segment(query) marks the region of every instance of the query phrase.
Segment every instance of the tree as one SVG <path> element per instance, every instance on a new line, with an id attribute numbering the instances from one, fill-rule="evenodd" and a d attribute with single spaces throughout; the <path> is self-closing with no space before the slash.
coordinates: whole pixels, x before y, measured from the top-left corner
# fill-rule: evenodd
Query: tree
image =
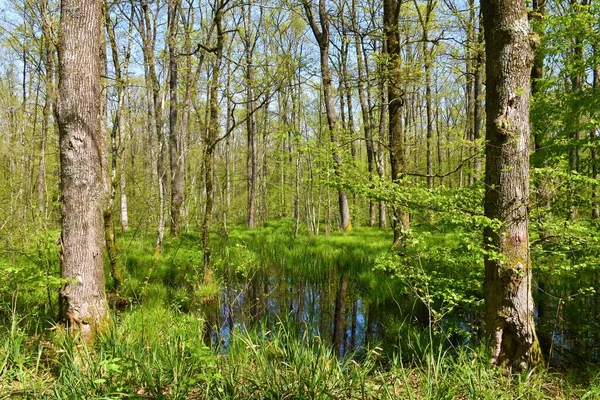
<path id="1" fill-rule="evenodd" d="M 484 229 L 485 267 L 484 290 L 485 294 L 486 330 L 490 340 L 492 363 L 521 370 L 541 362 L 541 354 L 534 327 L 531 288 L 531 264 L 529 252 L 528 224 L 529 168 L 529 102 L 530 76 L 533 57 L 532 40 L 525 3 L 517 0 L 485 0 L 482 4 L 486 49 L 486 175 L 485 180 L 486 186 L 484 208 L 486 217 L 499 222 L 500 227 L 495 229 L 489 226 Z"/>
<path id="2" fill-rule="evenodd" d="M 256 135 L 257 127 L 256 119 L 254 115 L 250 115 L 246 122 L 247 138 L 247 145 L 248 149 L 247 154 L 247 169 L 248 179 L 247 186 L 248 206 L 247 225 L 249 229 L 255 228 L 256 212 L 256 189 L 258 177 L 258 169 L 257 160 L 258 156 Z M 245 54 L 246 99 L 248 112 L 254 109 L 254 99 L 255 95 L 254 90 L 254 77 L 253 58 L 254 52 L 258 39 L 256 33 L 252 31 L 252 4 L 248 4 L 247 13 L 244 5 L 242 15 L 244 30 L 243 42 Z"/>
<path id="3" fill-rule="evenodd" d="M 386 69 L 388 89 L 389 136 L 390 150 L 391 176 L 392 182 L 398 182 L 403 178 L 405 170 L 405 161 L 403 145 L 403 134 L 402 113 L 404 105 L 404 92 L 402 88 L 401 49 L 399 26 L 398 22 L 401 5 L 400 0 L 384 0 L 384 24 L 385 42 L 384 47 L 386 51 Z M 395 205 L 394 210 L 394 246 L 399 246 L 405 231 L 410 228 L 409 213 Z"/>
<path id="4" fill-rule="evenodd" d="M 177 23 L 180 5 L 180 0 L 170 0 L 168 4 L 168 32 L 169 70 L 169 93 L 170 97 L 169 108 L 169 142 L 171 177 L 171 208 L 170 231 L 171 235 L 178 236 L 181 230 L 181 209 L 184 197 L 184 184 L 185 158 L 183 148 L 183 138 L 182 131 L 179 127 L 178 122 L 178 66 L 176 45 Z"/>
<path id="5" fill-rule="evenodd" d="M 136 8 L 138 19 L 136 27 L 141 37 L 145 69 L 146 86 L 148 103 L 148 131 L 155 130 L 158 147 L 156 161 L 156 173 L 158 185 L 158 203 L 159 208 L 155 254 L 161 255 L 166 221 L 166 209 L 165 204 L 168 191 L 166 155 L 167 147 L 167 139 L 164 131 L 163 98 L 159 76 L 157 72 L 157 64 L 155 55 L 156 45 L 156 34 L 158 22 L 158 10 L 154 14 L 148 1 L 144 0 L 139 3 L 139 9 Z M 131 6 L 136 7 L 135 2 L 131 0 Z"/>
<path id="6" fill-rule="evenodd" d="M 329 65 L 329 54 L 330 32 L 329 17 L 325 5 L 325 0 L 319 0 L 318 8 L 320 27 L 316 23 L 311 6 L 307 0 L 302 1 L 309 24 L 319 47 L 320 55 L 320 62 L 323 96 L 327 117 L 330 138 L 333 149 L 334 171 L 336 178 L 340 179 L 342 171 L 342 158 L 339 152 L 339 128 L 332 91 L 332 80 Z M 351 231 L 352 227 L 348 200 L 346 191 L 340 187 L 338 189 L 338 198 L 340 217 L 340 229 L 345 232 Z"/>
<path id="7" fill-rule="evenodd" d="M 102 2 L 98 0 L 83 2 L 72 0 L 62 0 L 61 7 L 59 57 L 59 78 L 57 110 L 60 140 L 60 151 L 62 198 L 61 210 L 62 226 L 61 276 L 69 280 L 60 291 L 61 317 L 72 330 L 79 331 L 84 339 L 90 339 L 108 317 L 106 303 L 102 253 L 104 240 L 103 217 L 106 195 L 104 187 L 103 165 L 104 153 L 101 125 L 100 98 L 101 93 L 100 72 L 100 37 L 102 25 Z"/>

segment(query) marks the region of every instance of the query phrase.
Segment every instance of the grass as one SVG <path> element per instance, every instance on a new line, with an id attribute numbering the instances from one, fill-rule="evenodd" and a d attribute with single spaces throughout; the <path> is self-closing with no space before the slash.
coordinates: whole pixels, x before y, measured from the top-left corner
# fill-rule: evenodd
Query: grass
<path id="1" fill-rule="evenodd" d="M 140 398 L 191 399 L 589 399 L 600 398 L 600 373 L 596 366 L 581 365 L 562 371 L 542 369 L 512 375 L 490 366 L 485 351 L 473 342 L 450 340 L 454 332 L 446 326 L 415 324 L 413 315 L 399 303 L 384 322 L 390 341 L 368 345 L 339 358 L 331 351 L 328 335 L 321 335 L 315 327 L 283 315 L 273 325 L 237 326 L 231 334 L 227 348 L 209 348 L 204 344 L 203 298 L 212 294 L 229 281 L 246 282 L 259 271 L 268 275 L 278 271 L 286 276 L 289 282 L 299 281 L 336 286 L 335 273 L 345 272 L 355 277 L 357 283 L 350 296 L 361 296 L 364 302 L 385 302 L 392 294 L 397 301 L 408 293 L 426 302 L 431 309 L 443 312 L 445 297 L 427 297 L 428 291 L 417 291 L 419 283 L 432 292 L 440 292 L 438 285 L 453 284 L 446 280 L 437 281 L 430 268 L 436 268 L 446 278 L 469 261 L 462 254 L 471 236 L 455 232 L 438 237 L 415 237 L 414 250 L 405 257 L 416 261 L 398 266 L 397 260 L 382 260 L 389 247 L 391 232 L 365 228 L 356 229 L 352 234 L 311 237 L 305 234 L 293 239 L 293 224 L 281 221 L 251 232 L 241 228 L 231 229 L 229 237 L 215 237 L 215 281 L 210 289 L 197 284 L 202 260 L 198 236 L 189 235 L 167 240 L 162 257 L 154 258 L 152 237 L 133 232 L 119 238 L 123 285 L 119 293 L 110 297 L 114 308 L 110 326 L 90 345 L 84 345 L 53 323 L 54 310 L 46 305 L 49 292 L 56 295 L 56 257 L 52 246 L 32 247 L 13 259 L 2 258 L 0 271 L 5 279 L 19 278 L 18 291 L 3 288 L 0 309 L 0 398 L 79 399 Z M 467 303 L 460 303 L 447 313 L 455 313 Z M 444 243 L 442 251 L 435 243 Z"/>

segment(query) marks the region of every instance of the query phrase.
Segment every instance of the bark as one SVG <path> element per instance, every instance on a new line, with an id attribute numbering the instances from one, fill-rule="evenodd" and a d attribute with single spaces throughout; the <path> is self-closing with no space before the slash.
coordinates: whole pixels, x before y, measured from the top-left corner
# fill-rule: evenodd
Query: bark
<path id="1" fill-rule="evenodd" d="M 390 148 L 391 182 L 398 182 L 404 177 L 405 167 L 405 158 L 403 146 L 403 129 L 402 112 L 404 108 L 404 92 L 402 87 L 401 50 L 398 20 L 401 4 L 399 0 L 384 0 L 384 29 L 386 44 L 386 71 L 388 79 L 389 138 Z M 400 246 L 406 231 L 410 228 L 408 211 L 395 204 L 393 225 L 394 229 L 394 246 Z"/>
<path id="2" fill-rule="evenodd" d="M 303 0 L 303 5 L 312 31 L 320 49 L 320 61 L 323 95 L 327 117 L 334 164 L 334 172 L 335 176 L 339 181 L 341 178 L 343 165 L 341 156 L 338 149 L 339 145 L 339 127 L 332 91 L 331 74 L 329 66 L 329 55 L 330 31 L 329 18 L 325 6 L 325 0 L 319 0 L 319 4 L 318 8 L 319 12 L 320 28 L 316 22 L 311 7 L 307 0 Z M 340 217 L 340 229 L 345 232 L 351 231 L 352 227 L 348 200 L 346 191 L 338 186 L 338 202 Z"/>
<path id="3" fill-rule="evenodd" d="M 521 370 L 541 363 L 541 353 L 535 331 L 533 317 L 533 302 L 531 294 L 531 263 L 529 253 L 528 224 L 529 168 L 529 101 L 530 73 L 533 57 L 533 38 L 530 33 L 525 4 L 516 0 L 486 0 L 482 3 L 486 48 L 486 187 L 484 208 L 486 217 L 499 221 L 502 225 L 499 229 L 484 228 L 484 245 L 487 251 L 499 254 L 487 253 L 485 257 L 485 279 L 484 284 L 486 319 L 486 331 L 490 341 L 492 360 L 494 364 Z"/>
<path id="4" fill-rule="evenodd" d="M 61 318 L 72 330 L 80 332 L 83 339 L 91 340 L 95 332 L 101 328 L 108 318 L 106 303 L 102 251 L 104 241 L 103 222 L 103 211 L 105 204 L 104 178 L 102 165 L 104 151 L 101 124 L 100 39 L 102 24 L 102 2 L 97 0 L 85 2 L 62 0 L 61 7 L 59 58 L 59 80 L 57 110 L 60 144 L 62 202 L 61 207 L 62 224 L 61 277 L 69 280 L 60 291 Z"/>

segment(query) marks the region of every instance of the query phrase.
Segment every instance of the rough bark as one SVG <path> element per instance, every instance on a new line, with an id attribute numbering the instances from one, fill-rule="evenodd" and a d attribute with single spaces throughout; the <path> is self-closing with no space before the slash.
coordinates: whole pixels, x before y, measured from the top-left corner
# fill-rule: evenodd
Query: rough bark
<path id="1" fill-rule="evenodd" d="M 106 202 L 102 161 L 105 150 L 101 127 L 100 37 L 102 25 L 102 2 L 98 0 L 85 2 L 62 0 L 61 7 L 59 58 L 59 79 L 57 109 L 60 143 L 62 202 L 61 207 L 62 225 L 61 276 L 69 280 L 60 291 L 61 318 L 72 330 L 80 332 L 82 338 L 90 341 L 108 318 L 106 303 L 102 253 L 104 241 L 103 220 L 103 210 Z"/>
<path id="2" fill-rule="evenodd" d="M 520 370 L 541 363 L 541 354 L 535 331 L 533 317 L 533 302 L 531 294 L 531 266 L 528 235 L 529 157 L 529 103 L 530 73 L 533 57 L 533 37 L 530 33 L 526 5 L 518 0 L 486 0 L 482 3 L 486 48 L 486 141 L 486 187 L 484 208 L 486 217 L 500 222 L 501 226 L 496 229 L 489 227 L 484 229 L 485 263 L 485 280 L 484 284 L 486 317 L 486 331 L 489 338 L 493 363 Z"/>

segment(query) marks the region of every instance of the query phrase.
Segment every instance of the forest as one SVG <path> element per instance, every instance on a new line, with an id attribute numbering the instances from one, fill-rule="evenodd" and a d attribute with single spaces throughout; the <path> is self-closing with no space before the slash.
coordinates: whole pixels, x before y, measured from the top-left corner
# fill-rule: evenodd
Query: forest
<path id="1" fill-rule="evenodd" d="M 73 399 L 600 399 L 600 1 L 585 0 L 0 0 L 0 280 L 0 398 Z"/>

